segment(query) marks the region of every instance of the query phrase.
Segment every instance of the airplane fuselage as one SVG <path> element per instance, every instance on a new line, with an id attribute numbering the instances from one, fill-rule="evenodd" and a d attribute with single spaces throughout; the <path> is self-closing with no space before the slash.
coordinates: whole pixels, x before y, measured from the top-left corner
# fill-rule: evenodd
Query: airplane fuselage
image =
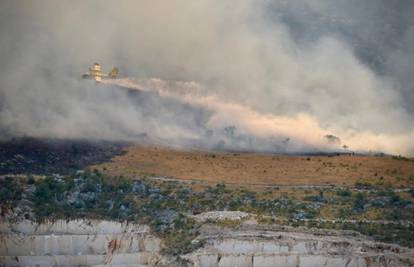
<path id="1" fill-rule="evenodd" d="M 91 68 L 90 67 L 88 73 L 83 74 L 82 77 L 82 78 L 87 79 L 93 79 L 97 82 L 100 82 L 105 78 L 115 79 L 117 77 L 119 70 L 118 72 L 118 68 L 113 68 L 109 74 L 107 75 L 103 73 L 100 64 L 96 63 L 95 62 Z"/>

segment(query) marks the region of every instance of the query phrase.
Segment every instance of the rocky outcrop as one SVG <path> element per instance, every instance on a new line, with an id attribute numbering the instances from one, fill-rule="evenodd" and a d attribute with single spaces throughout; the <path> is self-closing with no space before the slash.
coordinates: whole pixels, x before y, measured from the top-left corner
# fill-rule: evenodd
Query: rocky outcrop
<path id="1" fill-rule="evenodd" d="M 29 267 L 58 266 L 123 266 L 127 267 L 150 266 L 226 267 L 278 267 L 318 267 L 322 266 L 339 267 L 373 267 L 414 266 L 414 250 L 400 246 L 373 242 L 362 236 L 343 232 L 303 229 L 273 226 L 241 225 L 238 230 L 224 229 L 218 226 L 206 225 L 202 227 L 201 234 L 194 242 L 202 242 L 203 246 L 199 249 L 188 254 L 172 258 L 162 254 L 163 241 L 151 234 L 148 226 L 137 224 L 98 220 L 74 220 L 70 221 L 58 220 L 53 222 L 35 223 L 28 221 L 23 221 L 16 223 L 0 223 L 0 266 L 25 266 Z"/>
<path id="2" fill-rule="evenodd" d="M 206 212 L 191 216 L 196 220 L 200 222 L 205 222 L 210 220 L 214 221 L 227 220 L 240 220 L 249 217 L 250 215 L 249 213 L 238 211 L 213 211 L 209 212 Z"/>
<path id="3" fill-rule="evenodd" d="M 76 220 L 70 221 L 56 220 L 58 221 L 38 224 L 27 221 L 12 224 L 8 223 L 0 224 L 1 238 L 0 255 L 0 263 L 5 266 L 25 266 L 29 267 L 48 266 L 146 266 L 152 266 L 160 261 L 161 240 L 150 234 L 149 227 L 143 225 L 122 223 L 111 221 L 85 220 Z"/>
<path id="4" fill-rule="evenodd" d="M 232 266 L 247 267 L 318 267 L 322 266 L 339 267 L 346 267 L 403 266 L 414 266 L 414 254 L 413 250 L 393 245 L 372 242 L 364 239 L 348 236 L 322 235 L 306 232 L 287 232 L 252 230 L 246 230 L 232 231 L 224 233 L 220 231 L 207 233 L 204 237 L 200 237 L 206 243 L 204 247 L 190 254 L 184 256 L 196 267 L 228 267 Z"/>

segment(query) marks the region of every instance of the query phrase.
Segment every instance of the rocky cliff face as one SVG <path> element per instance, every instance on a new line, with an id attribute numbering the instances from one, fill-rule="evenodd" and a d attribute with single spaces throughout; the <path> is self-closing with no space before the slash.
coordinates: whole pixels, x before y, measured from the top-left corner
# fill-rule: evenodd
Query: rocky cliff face
<path id="1" fill-rule="evenodd" d="M 348 236 L 332 232 L 313 232 L 288 229 L 265 228 L 256 226 L 243 227 L 236 230 L 226 230 L 216 227 L 205 227 L 201 236 L 193 242 L 204 242 L 203 247 L 191 253 L 174 258 L 162 254 L 163 241 L 152 235 L 148 226 L 135 224 L 110 221 L 88 220 L 76 220 L 68 221 L 59 220 L 52 222 L 47 222 L 39 224 L 28 221 L 23 221 L 16 223 L 8 223 L 4 222 L 0 224 L 1 239 L 0 244 L 0 266 L 26 266 L 30 267 L 47 266 L 189 266 L 208 267 L 212 266 L 223 267 L 231 266 L 250 267 L 282 266 L 287 267 L 334 266 L 347 267 L 356 266 L 361 267 L 388 266 L 414 266 L 414 250 L 398 246 L 372 242 L 360 236 Z"/>
<path id="2" fill-rule="evenodd" d="M 3 223 L 0 227 L 1 232 L 0 261 L 4 266 L 25 266 L 29 267 L 48 266 L 129 266 L 150 266 L 155 265 L 160 261 L 161 240 L 150 234 L 148 226 L 142 225 L 121 223 L 112 221 L 82 220 L 65 221 L 57 220 L 58 221 L 39 224 L 26 221 L 13 224 Z"/>
<path id="3" fill-rule="evenodd" d="M 202 249 L 185 256 L 196 266 L 214 266 L 223 267 L 227 266 L 254 267 L 280 266 L 287 267 L 304 267 L 319 266 L 348 267 L 355 266 L 362 267 L 385 266 L 414 266 L 412 251 L 401 247 L 376 243 L 360 238 L 348 236 L 327 235 L 321 235 L 313 233 L 263 230 L 254 230 L 242 229 L 242 230 L 230 232 L 223 235 L 218 232 L 204 237 L 206 244 Z"/>

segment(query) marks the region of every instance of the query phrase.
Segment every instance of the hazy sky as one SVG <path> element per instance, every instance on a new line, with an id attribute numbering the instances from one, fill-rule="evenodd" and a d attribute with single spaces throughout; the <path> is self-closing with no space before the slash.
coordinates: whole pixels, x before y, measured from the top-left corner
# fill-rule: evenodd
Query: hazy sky
<path id="1" fill-rule="evenodd" d="M 42 0 L 36 1 L 2 0 L 0 6 L 0 133 L 6 137 L 26 135 L 54 137 L 77 137 L 115 139 L 133 139 L 137 134 L 145 132 L 154 137 L 205 141 L 205 131 L 214 130 L 214 135 L 211 144 L 223 141 L 229 146 L 242 146 L 250 149 L 282 146 L 287 138 L 292 139 L 289 151 L 298 151 L 310 149 L 330 149 L 331 144 L 322 137 L 327 134 L 333 134 L 352 149 L 364 151 L 381 151 L 400 154 L 414 155 L 414 15 L 414 2 L 410 0 L 346 0 L 234 1 L 212 0 L 188 1 L 175 0 L 165 1 L 62 1 Z M 166 97 L 175 103 L 166 105 L 163 99 L 151 98 L 151 105 L 138 107 L 135 99 L 113 88 L 101 91 L 92 83 L 86 83 L 78 77 L 95 61 L 100 62 L 106 70 L 118 65 L 124 78 L 128 78 L 131 86 L 138 85 L 155 86 L 153 78 L 159 79 L 156 92 L 169 92 Z M 236 136 L 229 136 L 223 129 L 227 126 L 236 126 Z M 190 106 L 190 110 L 182 107 L 176 101 Z M 188 89 L 184 94 L 181 87 Z"/>

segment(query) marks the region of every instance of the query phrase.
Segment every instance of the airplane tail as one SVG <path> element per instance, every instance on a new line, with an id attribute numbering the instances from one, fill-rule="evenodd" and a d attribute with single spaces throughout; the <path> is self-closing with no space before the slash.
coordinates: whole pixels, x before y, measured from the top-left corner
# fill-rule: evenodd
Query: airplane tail
<path id="1" fill-rule="evenodd" d="M 113 79 L 117 78 L 117 77 L 119 73 L 119 69 L 115 67 L 114 67 L 108 75 L 108 77 Z"/>

